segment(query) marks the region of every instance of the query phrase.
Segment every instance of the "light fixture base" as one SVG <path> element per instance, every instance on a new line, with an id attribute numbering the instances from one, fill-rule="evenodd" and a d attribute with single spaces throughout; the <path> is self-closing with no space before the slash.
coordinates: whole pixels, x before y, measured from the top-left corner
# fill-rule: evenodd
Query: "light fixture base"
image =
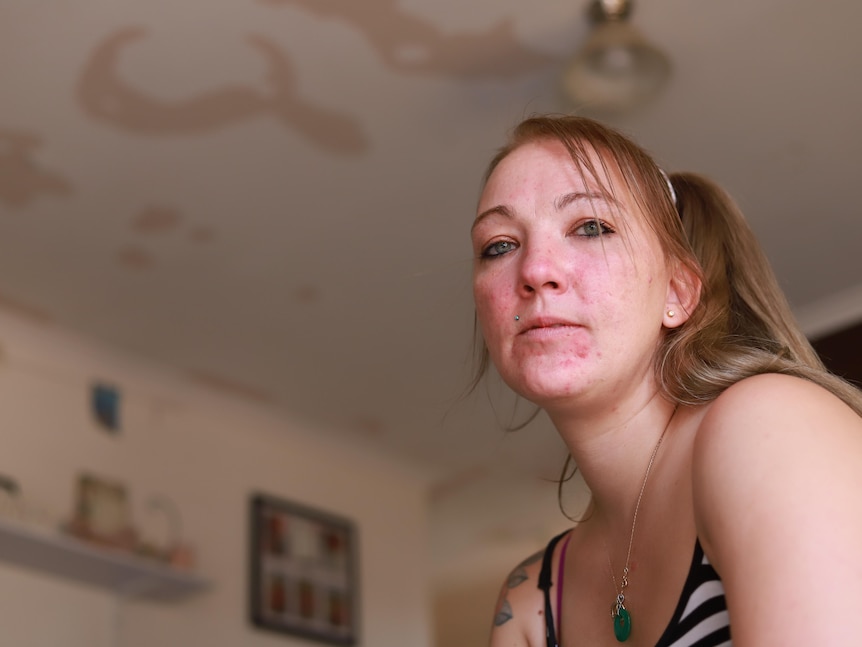
<path id="1" fill-rule="evenodd" d="M 664 85 L 670 74 L 670 62 L 665 54 L 646 40 L 627 18 L 631 11 L 630 0 L 592 0 L 590 10 L 594 24 L 591 33 L 577 55 L 567 67 L 563 75 L 562 88 L 575 109 L 607 114 L 627 112 L 649 101 Z"/>
<path id="2" fill-rule="evenodd" d="M 611 20 L 626 20 L 631 15 L 632 9 L 632 4 L 630 0 L 593 0 L 587 10 L 587 15 L 592 24 L 597 24 Z"/>

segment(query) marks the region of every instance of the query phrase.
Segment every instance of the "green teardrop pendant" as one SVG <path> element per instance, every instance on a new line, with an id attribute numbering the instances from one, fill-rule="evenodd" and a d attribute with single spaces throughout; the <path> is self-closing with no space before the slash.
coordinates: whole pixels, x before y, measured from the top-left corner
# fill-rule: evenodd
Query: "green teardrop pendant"
<path id="1" fill-rule="evenodd" d="M 631 633 L 631 617 L 628 611 L 624 607 L 620 607 L 615 611 L 613 618 L 615 636 L 618 642 L 623 642 L 627 640 Z"/>

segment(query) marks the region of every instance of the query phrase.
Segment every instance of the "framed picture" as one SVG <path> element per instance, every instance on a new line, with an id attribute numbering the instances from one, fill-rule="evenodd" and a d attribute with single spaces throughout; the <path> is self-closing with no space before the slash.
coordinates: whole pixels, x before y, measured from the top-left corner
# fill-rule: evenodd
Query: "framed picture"
<path id="1" fill-rule="evenodd" d="M 356 643 L 358 630 L 357 533 L 350 520 L 271 496 L 255 493 L 250 504 L 250 615 L 252 623 L 259 628 L 290 634 L 335 645 L 352 645 Z"/>
<path id="2" fill-rule="evenodd" d="M 82 538 L 101 543 L 123 548 L 132 549 L 135 543 L 135 532 L 132 525 L 126 488 L 123 483 L 109 480 L 87 473 L 81 473 L 77 479 L 74 516 L 67 526 L 68 532 Z"/>

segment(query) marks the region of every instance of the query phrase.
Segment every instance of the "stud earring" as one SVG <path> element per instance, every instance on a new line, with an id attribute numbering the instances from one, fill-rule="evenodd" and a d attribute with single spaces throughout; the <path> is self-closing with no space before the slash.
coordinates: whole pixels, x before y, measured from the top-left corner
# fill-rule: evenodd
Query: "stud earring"
<path id="1" fill-rule="evenodd" d="M 676 314 L 674 310 L 669 310 L 667 311 L 667 315 L 670 319 L 671 318 L 675 317 L 675 313 Z"/>

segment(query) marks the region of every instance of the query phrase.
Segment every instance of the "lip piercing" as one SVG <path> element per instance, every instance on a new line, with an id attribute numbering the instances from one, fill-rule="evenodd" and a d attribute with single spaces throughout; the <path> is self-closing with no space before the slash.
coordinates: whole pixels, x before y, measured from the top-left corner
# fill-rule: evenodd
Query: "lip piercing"
<path id="1" fill-rule="evenodd" d="M 519 315 L 515 315 L 514 318 L 515 321 L 519 321 L 520 319 Z"/>

